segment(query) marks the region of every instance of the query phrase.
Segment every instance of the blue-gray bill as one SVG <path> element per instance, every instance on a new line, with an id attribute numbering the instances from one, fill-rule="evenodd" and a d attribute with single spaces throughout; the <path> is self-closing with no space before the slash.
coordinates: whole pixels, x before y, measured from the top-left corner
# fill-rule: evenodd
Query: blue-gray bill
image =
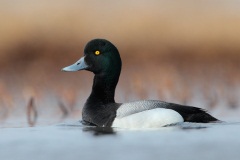
<path id="1" fill-rule="evenodd" d="M 86 69 L 87 67 L 88 69 L 88 65 L 86 64 L 84 58 L 86 57 L 83 57 L 80 59 L 75 63 L 62 69 L 62 71 L 68 72 L 72 72 Z"/>

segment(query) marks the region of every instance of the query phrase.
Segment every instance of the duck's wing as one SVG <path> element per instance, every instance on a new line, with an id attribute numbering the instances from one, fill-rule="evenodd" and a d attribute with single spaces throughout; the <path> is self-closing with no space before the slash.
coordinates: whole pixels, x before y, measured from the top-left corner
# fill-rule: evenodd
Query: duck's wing
<path id="1" fill-rule="evenodd" d="M 183 118 L 185 122 L 191 122 L 204 123 L 220 121 L 209 114 L 204 110 L 200 108 L 190 106 L 186 106 L 177 104 L 154 100 L 145 100 L 143 101 L 138 101 L 126 103 L 123 103 L 117 110 L 117 115 L 116 117 L 120 118 L 124 117 L 137 113 L 157 108 L 162 108 L 171 109 L 179 113 Z"/>

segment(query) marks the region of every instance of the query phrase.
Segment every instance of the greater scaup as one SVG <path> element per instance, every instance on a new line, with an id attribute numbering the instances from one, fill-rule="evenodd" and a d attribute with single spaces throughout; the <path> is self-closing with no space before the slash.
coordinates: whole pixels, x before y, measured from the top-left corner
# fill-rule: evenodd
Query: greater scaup
<path id="1" fill-rule="evenodd" d="M 62 69 L 62 71 L 72 71 L 87 70 L 92 72 L 95 74 L 93 82 L 92 91 L 83 108 L 82 113 L 82 122 L 85 124 L 103 127 L 137 128 L 156 128 L 172 124 L 184 122 L 189 122 L 204 123 L 215 122 L 219 121 L 204 110 L 200 108 L 154 100 L 147 100 L 125 103 L 116 103 L 114 99 L 116 85 L 117 85 L 120 75 L 122 62 L 117 48 L 110 42 L 104 39 L 95 39 L 88 42 L 84 50 L 84 56 L 74 64 Z"/>

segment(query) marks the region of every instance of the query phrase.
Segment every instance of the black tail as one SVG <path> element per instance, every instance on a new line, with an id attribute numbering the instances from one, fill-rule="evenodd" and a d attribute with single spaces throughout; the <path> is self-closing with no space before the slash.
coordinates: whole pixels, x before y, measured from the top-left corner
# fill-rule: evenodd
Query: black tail
<path id="1" fill-rule="evenodd" d="M 172 104 L 169 106 L 167 106 L 167 108 L 172 109 L 178 112 L 183 118 L 185 122 L 189 122 L 202 123 L 219 122 L 221 122 L 221 121 L 207 113 L 208 112 L 200 108 L 189 106 L 185 106 L 176 104 Z"/>
<path id="2" fill-rule="evenodd" d="M 217 122 L 221 122 L 219 120 L 209 114 L 205 111 L 202 110 L 201 112 L 195 114 L 191 114 L 185 117 L 184 116 L 184 121 L 188 122 L 203 123 Z"/>

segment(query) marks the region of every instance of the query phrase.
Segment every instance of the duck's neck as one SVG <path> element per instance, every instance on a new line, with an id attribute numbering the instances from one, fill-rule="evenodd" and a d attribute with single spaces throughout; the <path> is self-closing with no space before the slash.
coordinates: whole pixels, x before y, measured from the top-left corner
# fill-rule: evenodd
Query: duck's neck
<path id="1" fill-rule="evenodd" d="M 115 103 L 115 100 L 114 100 L 116 85 L 117 85 L 120 73 L 120 71 L 114 71 L 112 72 L 96 74 L 95 73 L 94 80 L 92 90 L 92 91 L 87 101 L 90 102 L 100 102 L 104 104 L 111 103 Z"/>

